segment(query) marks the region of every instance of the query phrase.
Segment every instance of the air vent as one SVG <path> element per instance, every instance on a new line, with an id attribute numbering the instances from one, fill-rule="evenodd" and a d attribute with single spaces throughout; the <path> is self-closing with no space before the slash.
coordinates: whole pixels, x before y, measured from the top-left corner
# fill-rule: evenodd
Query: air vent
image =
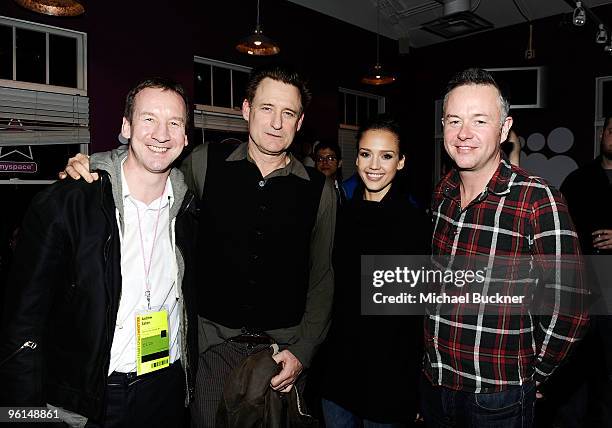
<path id="1" fill-rule="evenodd" d="M 474 33 L 484 30 L 493 28 L 493 24 L 469 11 L 465 11 L 448 15 L 426 23 L 422 25 L 421 29 L 445 38 L 449 39 Z"/>

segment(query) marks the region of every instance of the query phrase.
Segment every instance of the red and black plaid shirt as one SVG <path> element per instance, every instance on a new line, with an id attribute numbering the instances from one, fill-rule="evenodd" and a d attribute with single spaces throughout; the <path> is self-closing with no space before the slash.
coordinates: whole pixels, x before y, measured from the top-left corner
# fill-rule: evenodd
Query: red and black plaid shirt
<path id="1" fill-rule="evenodd" d="M 579 244 L 563 196 L 540 178 L 532 176 L 502 159 L 499 167 L 483 193 L 462 210 L 458 172 L 454 169 L 439 183 L 434 192 L 432 203 L 434 230 L 432 247 L 434 255 L 487 259 L 492 264 L 506 257 L 523 257 L 534 262 L 528 278 L 504 277 L 500 282 L 505 286 L 532 287 L 531 292 L 540 291 L 549 314 L 536 317 L 527 310 L 519 314 L 510 314 L 503 308 L 490 310 L 480 315 L 466 315 L 460 304 L 453 306 L 451 311 L 443 313 L 431 308 L 426 315 L 425 330 L 425 374 L 433 384 L 476 393 L 498 392 L 512 385 L 520 385 L 533 379 L 543 381 L 550 375 L 584 333 L 588 317 L 583 308 L 582 262 L 555 264 L 554 260 L 567 257 L 580 260 Z M 546 257 L 554 262 L 541 262 Z"/>

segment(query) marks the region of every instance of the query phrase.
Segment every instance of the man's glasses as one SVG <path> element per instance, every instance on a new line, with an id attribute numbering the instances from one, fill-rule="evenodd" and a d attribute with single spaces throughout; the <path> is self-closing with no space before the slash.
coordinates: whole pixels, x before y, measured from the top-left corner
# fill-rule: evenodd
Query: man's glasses
<path id="1" fill-rule="evenodd" d="M 325 156 L 317 156 L 315 157 L 315 161 L 320 163 L 325 162 L 332 162 L 337 161 L 337 157 L 332 155 L 329 155 Z"/>

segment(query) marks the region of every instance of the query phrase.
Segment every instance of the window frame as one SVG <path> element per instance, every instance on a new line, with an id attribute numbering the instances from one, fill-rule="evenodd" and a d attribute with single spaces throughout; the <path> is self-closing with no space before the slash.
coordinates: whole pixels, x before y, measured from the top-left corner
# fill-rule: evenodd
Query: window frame
<path id="1" fill-rule="evenodd" d="M 235 108 L 242 106 L 242 100 L 238 101 L 234 100 L 233 82 L 234 82 L 233 72 L 236 71 L 249 74 L 253 68 L 240 65 L 198 56 L 194 56 L 194 62 L 199 64 L 208 65 L 211 67 L 210 74 L 210 86 L 211 92 L 210 94 L 211 104 L 195 104 L 197 110 L 209 111 L 219 113 L 235 113 Z M 230 71 L 230 85 L 229 89 L 230 93 L 230 107 L 228 108 L 214 105 L 214 75 L 212 67 L 226 69 Z"/>
<path id="2" fill-rule="evenodd" d="M 210 66 L 210 93 L 211 104 L 206 104 L 194 103 L 194 128 L 203 130 L 202 136 L 205 140 L 205 130 L 208 129 L 212 130 L 243 133 L 248 135 L 248 125 L 241 113 L 242 99 L 238 100 L 234 100 L 234 71 L 249 74 L 253 68 L 245 66 L 198 56 L 194 56 L 194 62 Z M 214 106 L 214 75 L 212 67 L 222 68 L 230 70 L 230 107 Z M 206 126 L 211 124 L 212 122 L 214 126 Z"/>
<path id="3" fill-rule="evenodd" d="M 594 132 L 594 158 L 600 155 L 600 140 L 599 135 L 602 130 L 604 124 L 603 99 L 604 98 L 603 89 L 604 83 L 608 83 L 612 84 L 612 76 L 600 76 L 595 78 L 595 109 Z"/>
<path id="4" fill-rule="evenodd" d="M 342 98 L 343 111 L 339 112 L 340 122 L 338 126 L 338 142 L 342 151 L 343 165 L 343 175 L 346 174 L 343 179 L 350 177 L 356 170 L 355 161 L 357 153 L 356 147 L 353 141 L 356 137 L 360 126 L 346 123 L 347 111 L 346 94 L 369 99 L 373 99 L 377 101 L 378 110 L 377 114 L 384 114 L 386 111 L 386 97 L 379 95 L 351 89 L 339 87 L 338 91 Z M 356 98 L 355 107 L 355 117 L 357 123 L 359 118 L 358 109 L 359 103 Z"/>
<path id="5" fill-rule="evenodd" d="M 377 101 L 378 110 L 378 114 L 384 114 L 386 111 L 386 97 L 384 96 L 351 89 L 340 87 L 337 89 L 343 98 L 343 111 L 341 112 L 341 117 L 340 126 L 350 130 L 353 127 L 359 127 L 359 125 L 348 124 L 346 120 L 347 116 L 347 110 L 346 95 L 353 95 L 359 98 L 373 99 Z M 355 107 L 355 114 L 356 122 L 359 123 L 359 118 L 358 109 L 359 104 L 356 98 Z"/>
<path id="6" fill-rule="evenodd" d="M 52 93 L 74 96 L 82 96 L 87 97 L 87 88 L 88 84 L 87 73 L 87 33 L 34 22 L 27 21 L 0 15 L 0 24 L 12 28 L 12 79 L 0 79 L 0 87 Z M 45 84 L 16 80 L 17 74 L 16 30 L 18 29 L 40 32 L 45 34 Z M 77 88 L 52 85 L 49 84 L 49 35 L 56 35 L 76 39 Z M 4 179 L 0 178 L 0 185 L 32 184 L 36 185 L 53 183 L 57 180 L 45 179 L 11 178 Z M 89 144 L 79 144 L 81 153 L 89 153 Z"/>
<path id="7" fill-rule="evenodd" d="M 0 25 L 8 26 L 12 28 L 12 38 L 13 74 L 12 79 L 0 79 L 0 86 L 21 89 L 25 89 L 66 94 L 75 95 L 87 95 L 87 33 L 65 29 L 45 24 L 41 24 L 8 17 L 4 16 L 0 16 Z M 16 52 L 16 28 L 45 33 L 46 44 L 45 75 L 46 84 L 21 81 L 16 80 L 17 69 Z M 76 39 L 77 45 L 76 55 L 77 55 L 77 88 L 49 85 L 49 35 L 57 35 Z"/>

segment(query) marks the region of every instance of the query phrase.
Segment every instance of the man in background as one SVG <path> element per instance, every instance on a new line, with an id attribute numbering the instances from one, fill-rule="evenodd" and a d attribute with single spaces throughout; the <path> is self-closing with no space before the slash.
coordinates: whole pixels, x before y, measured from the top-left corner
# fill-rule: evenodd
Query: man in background
<path id="1" fill-rule="evenodd" d="M 590 368 L 586 373 L 567 370 L 568 378 L 581 385 L 577 393 L 582 393 L 583 400 L 576 402 L 572 402 L 573 406 L 564 414 L 565 420 L 585 418 L 588 414 L 586 397 L 596 403 L 594 424 L 603 427 L 612 427 L 612 413 L 609 406 L 612 401 L 612 321 L 610 316 L 612 308 L 612 288 L 609 281 L 612 276 L 604 271 L 609 269 L 612 250 L 612 119 L 609 115 L 605 119 L 600 136 L 600 155 L 587 164 L 569 174 L 561 186 L 561 191 L 567 200 L 570 212 L 580 239 L 582 249 L 585 254 L 592 255 L 592 264 L 600 273 L 602 281 L 591 281 L 596 293 L 600 296 L 600 304 L 594 307 L 599 316 L 593 317 L 588 340 L 583 344 L 573 367 Z M 594 379 L 589 395 L 585 390 L 590 373 Z M 603 355 L 603 359 L 595 359 L 595 355 Z M 579 426 L 582 421 L 578 420 L 573 426 Z"/>
<path id="2" fill-rule="evenodd" d="M 342 165 L 342 160 L 340 147 L 335 143 L 321 141 L 316 147 L 314 158 L 316 168 L 327 177 L 332 180 L 337 200 L 339 206 L 346 202 L 346 195 L 343 190 L 341 169 Z"/>

